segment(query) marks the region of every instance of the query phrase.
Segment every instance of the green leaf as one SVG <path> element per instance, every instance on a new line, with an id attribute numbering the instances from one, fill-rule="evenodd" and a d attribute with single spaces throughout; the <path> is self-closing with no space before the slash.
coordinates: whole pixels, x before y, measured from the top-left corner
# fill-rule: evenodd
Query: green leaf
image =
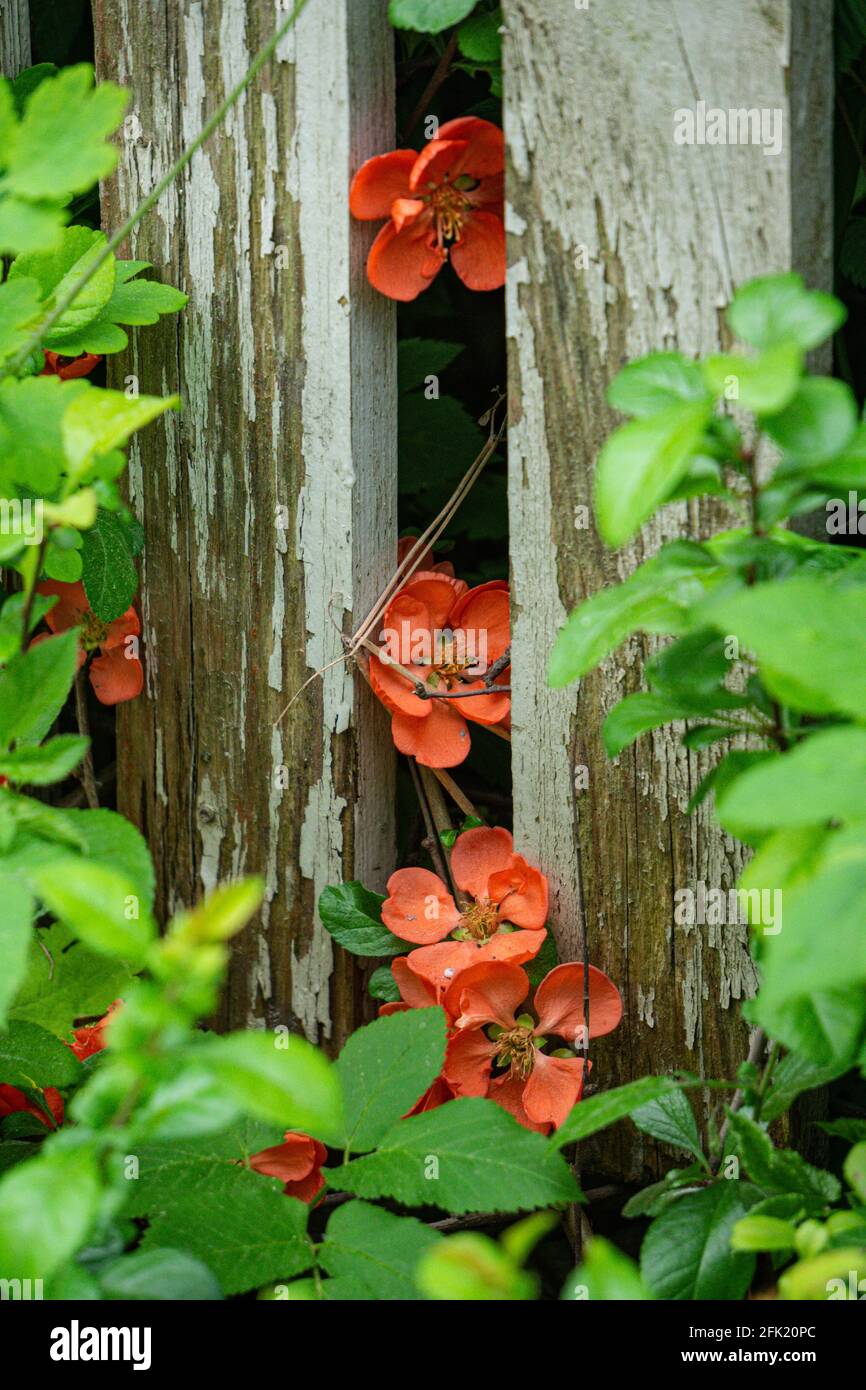
<path id="1" fill-rule="evenodd" d="M 449 1237 L 433 1246 L 422 1255 L 415 1272 L 415 1284 L 427 1298 L 440 1301 L 527 1301 L 537 1297 L 538 1280 L 535 1275 L 524 1270 L 502 1245 L 483 1234 L 466 1231 Z"/>
<path id="2" fill-rule="evenodd" d="M 736 1142 L 737 1150 L 751 1179 L 768 1193 L 790 1194 L 795 1193 L 820 1206 L 838 1200 L 841 1190 L 838 1180 L 830 1173 L 812 1166 L 793 1150 L 775 1148 L 769 1136 L 764 1129 L 741 1110 L 729 1114 L 730 1131 Z"/>
<path id="3" fill-rule="evenodd" d="M 69 1038 L 75 1019 L 101 1016 L 113 1001 L 122 995 L 133 978 L 128 966 L 94 952 L 61 924 L 56 924 L 31 941 L 27 973 L 10 1012 L 12 1018 L 36 1023 L 62 1038 Z"/>
<path id="4" fill-rule="evenodd" d="M 28 99 L 22 121 L 6 153 L 6 170 L 0 189 L 34 201 L 64 202 L 74 194 L 84 192 L 112 171 L 117 163 L 117 149 L 105 141 L 121 122 L 129 95 L 112 83 L 103 83 L 94 89 L 92 70 L 86 63 L 65 69 L 39 86 Z"/>
<path id="5" fill-rule="evenodd" d="M 412 945 L 395 936 L 381 921 L 380 910 L 384 897 L 368 890 L 359 882 L 351 881 L 342 884 L 326 886 L 319 898 L 319 915 L 325 928 L 342 947 L 356 955 L 371 957 L 395 956 L 413 949 Z"/>
<path id="6" fill-rule="evenodd" d="M 747 1006 L 749 1020 L 764 1027 L 772 1036 L 786 1046 L 808 1052 L 817 1066 L 838 1067 L 841 1075 L 853 1065 L 858 1049 L 866 1039 L 866 994 L 860 984 L 798 995 L 789 1001 L 782 995 L 781 1000 L 768 1002 L 761 994 Z"/>
<path id="7" fill-rule="evenodd" d="M 780 413 L 763 416 L 762 424 L 767 432 L 785 452 L 804 464 L 813 465 L 832 458 L 843 451 L 853 438 L 858 420 L 856 401 L 851 388 L 845 383 L 828 377 L 811 377 L 803 380 L 796 393 Z"/>
<path id="8" fill-rule="evenodd" d="M 400 993 L 390 965 L 383 965 L 374 970 L 368 981 L 368 991 L 372 998 L 385 1002 L 398 1002 L 400 998 Z"/>
<path id="9" fill-rule="evenodd" d="M 689 542 L 676 542 L 664 547 L 620 585 L 601 589 L 574 610 L 558 635 L 550 659 L 548 682 L 554 688 L 559 688 L 584 675 L 635 631 L 641 629 L 657 633 L 679 631 L 689 608 L 701 600 L 709 588 L 724 576 L 705 547 Z"/>
<path id="10" fill-rule="evenodd" d="M 634 1262 L 603 1237 L 595 1236 L 589 1244 L 584 1262 L 568 1276 L 560 1296 L 561 1300 L 618 1301 L 645 1301 L 653 1299 Z"/>
<path id="11" fill-rule="evenodd" d="M 559 1149 L 570 1143 L 581 1140 L 617 1121 L 629 1115 L 634 1111 L 664 1096 L 677 1089 L 677 1083 L 670 1078 L 659 1076 L 648 1076 L 612 1090 L 600 1093 L 580 1102 L 549 1140 L 551 1147 Z"/>
<path id="12" fill-rule="evenodd" d="M 611 406 L 624 414 L 640 418 L 653 415 L 684 402 L 697 402 L 706 400 L 707 390 L 698 365 L 677 352 L 656 352 L 628 364 L 619 371 L 607 391 L 607 398 Z"/>
<path id="13" fill-rule="evenodd" d="M 426 33 L 438 33 L 466 18 L 474 8 L 476 0 L 389 0 L 388 17 L 391 24 L 397 28 L 414 30 Z"/>
<path id="14" fill-rule="evenodd" d="M 130 880 L 145 912 L 149 913 L 153 910 L 155 879 L 153 862 L 146 842 L 140 831 L 128 820 L 118 813 L 105 808 L 94 810 L 63 809 L 55 823 L 55 828 L 68 828 L 75 837 L 87 858 L 104 864 L 120 872 Z"/>
<path id="15" fill-rule="evenodd" d="M 643 1241 L 640 1262 L 641 1275 L 655 1297 L 666 1300 L 740 1300 L 749 1287 L 755 1264 L 754 1255 L 729 1249 L 732 1229 L 758 1198 L 759 1194 L 747 1184 L 734 1180 L 723 1180 L 708 1188 L 682 1196 L 653 1221 Z"/>
<path id="16" fill-rule="evenodd" d="M 688 712 L 682 705 L 662 695 L 644 692 L 636 692 L 620 701 L 609 713 L 605 719 L 602 732 L 604 745 L 607 756 L 612 759 L 617 757 L 644 732 L 685 717 Z"/>
<path id="17" fill-rule="evenodd" d="M 240 1293 L 276 1278 L 287 1278 L 304 1272 L 312 1263 L 311 1250 L 305 1236 L 308 1210 L 303 1203 L 282 1193 L 282 1185 L 243 1168 L 223 1164 L 214 1167 L 207 1182 L 174 1194 L 150 1212 L 150 1223 L 139 1248 L 149 1253 L 167 1247 L 184 1251 L 211 1270 L 225 1295 Z"/>
<path id="18" fill-rule="evenodd" d="M 866 1252 L 862 1247 L 852 1246 L 825 1252 L 791 1266 L 779 1277 L 778 1290 L 781 1300 L 802 1301 L 820 1301 L 861 1299 L 862 1280 L 866 1280 Z"/>
<path id="19" fill-rule="evenodd" d="M 191 1050 L 191 1054 L 221 1082 L 226 1091 L 245 1111 L 289 1128 L 299 1129 L 330 1143 L 338 1142 L 345 1129 L 340 1081 L 336 1068 L 312 1045 L 297 1036 L 259 1032 L 241 1032 L 220 1037 L 210 1036 Z"/>
<path id="20" fill-rule="evenodd" d="M 861 1203 L 866 1203 L 866 1141 L 861 1141 L 854 1145 L 846 1157 L 843 1170 L 845 1179 L 848 1185 L 854 1192 Z"/>
<path id="21" fill-rule="evenodd" d="M 663 1143 L 688 1152 L 700 1161 L 705 1161 L 692 1107 L 683 1090 L 676 1088 L 631 1112 L 631 1118 L 638 1128 Z"/>
<path id="22" fill-rule="evenodd" d="M 0 1079 L 5 1084 L 41 1090 L 48 1086 L 63 1088 L 74 1084 L 82 1078 L 82 1066 L 75 1054 L 51 1033 L 33 1023 L 11 1019 L 6 1032 L 0 1036 Z"/>
<path id="23" fill-rule="evenodd" d="M 160 1142 L 171 1139 L 192 1139 L 220 1133 L 239 1119 L 240 1113 L 236 1101 L 223 1094 L 218 1082 L 208 1073 L 188 1064 L 177 1076 L 157 1086 L 144 1105 L 137 1110 L 135 1121 L 136 1135 L 144 1137 L 148 1143 Z"/>
<path id="24" fill-rule="evenodd" d="M 738 290 L 728 310 L 728 324 L 738 338 L 763 352 L 783 343 L 793 344 L 804 351 L 809 351 L 837 331 L 846 318 L 846 310 L 839 300 L 826 293 L 806 290 L 801 277 L 796 272 L 755 278 Z"/>
<path id="25" fill-rule="evenodd" d="M 105 233 L 81 226 L 65 228 L 57 245 L 48 250 L 18 256 L 10 268 L 9 277 L 12 282 L 20 275 L 38 283 L 46 308 L 51 307 L 68 293 L 80 280 L 102 253 L 107 241 Z M 44 346 L 75 356 L 75 351 L 68 348 L 67 340 L 72 337 L 96 316 L 111 297 L 115 282 L 115 257 L 109 254 L 44 337 Z"/>
<path id="26" fill-rule="evenodd" d="M 54 863 L 38 869 L 32 875 L 32 883 L 46 907 L 88 945 L 96 951 L 134 963 L 142 963 L 150 943 L 156 935 L 155 925 L 140 900 L 133 882 L 125 875 L 105 865 L 61 855 Z"/>
<path id="27" fill-rule="evenodd" d="M 90 738 L 74 735 L 60 735 L 39 746 L 25 746 L 0 756 L 0 774 L 8 779 L 10 783 L 44 786 L 61 781 L 77 767 L 89 747 Z"/>
<path id="28" fill-rule="evenodd" d="M 128 347 L 128 336 L 118 325 L 144 325 L 156 323 L 161 315 L 180 311 L 188 301 L 188 296 L 174 288 L 159 282 L 132 278 L 148 267 L 148 263 L 120 261 L 116 264 L 116 283 L 110 298 L 95 317 L 76 332 L 68 335 L 64 341 L 64 352 L 71 355 L 87 352 L 104 354 L 121 351 Z"/>
<path id="29" fill-rule="evenodd" d="M 464 344 L 417 338 L 402 339 L 398 344 L 398 391 L 403 394 L 421 387 L 429 376 L 439 376 L 464 350 Z"/>
<path id="30" fill-rule="evenodd" d="M 21 278 L 17 280 L 8 280 L 0 285 L 0 362 L 14 354 L 26 341 L 39 319 L 41 311 L 41 304 L 38 284 L 33 280 Z M 0 215 L 2 215 L 2 203 L 0 203 Z M 2 225 L 0 225 L 0 236 L 2 236 Z"/>
<path id="31" fill-rule="evenodd" d="M 779 701 L 811 713 L 843 713 L 862 719 L 866 697 L 866 630 L 863 623 L 864 598 L 860 588 L 842 588 L 818 574 L 797 574 L 788 579 L 756 585 L 741 592 L 708 598 L 701 614 L 724 634 L 736 634 L 742 645 L 756 654 L 764 684 Z"/>
<path id="32" fill-rule="evenodd" d="M 16 483 L 43 498 L 50 499 L 57 493 L 66 463 L 62 434 L 62 419 L 67 409 L 75 399 L 92 388 L 84 381 L 62 381 L 54 376 L 19 379 L 10 378 L 0 383 L 0 478 L 9 495 L 13 495 Z"/>
<path id="33" fill-rule="evenodd" d="M 323 1287 L 328 1300 L 404 1301 L 419 1297 L 413 1291 L 415 1270 L 419 1260 L 429 1250 L 440 1245 L 442 1238 L 438 1232 L 411 1216 L 399 1216 L 361 1201 L 353 1201 L 338 1207 L 329 1219 L 325 1239 L 320 1248 L 319 1261 L 331 1278 Z"/>
<path id="34" fill-rule="evenodd" d="M 458 32 L 458 44 L 461 54 L 468 59 L 484 63 L 494 63 L 501 60 L 502 43 L 499 30 L 502 23 L 502 13 L 500 8 L 493 12 L 477 11 L 464 21 Z"/>
<path id="35" fill-rule="evenodd" d="M 130 531 L 117 514 L 100 509 L 94 526 L 83 534 L 82 557 L 82 577 L 87 599 L 94 614 L 104 622 L 109 623 L 122 615 L 129 607 L 137 589 L 138 577 L 133 557 Z"/>
<path id="36" fill-rule="evenodd" d="M 77 632 L 73 630 L 50 638 L 15 655 L 0 673 L 0 747 L 8 749 L 13 742 L 21 740 L 38 741 L 56 719 L 72 686 L 77 664 Z"/>
<path id="37" fill-rule="evenodd" d="M 265 891 L 265 884 L 261 877 L 253 876 L 236 882 L 218 886 L 202 903 L 192 910 L 179 914 L 170 924 L 169 935 L 181 935 L 198 943 L 229 940 L 246 925 L 261 905 Z"/>
<path id="38" fill-rule="evenodd" d="M 0 917 L 0 959 L 2 966 L 0 973 L 0 1028 L 4 1028 L 9 1009 L 26 974 L 29 950 L 33 936 L 33 924 L 35 913 L 35 903 L 30 893 L 19 883 L 0 868 L 0 902 L 2 906 Z"/>
<path id="39" fill-rule="evenodd" d="M 811 826 L 818 822 L 833 819 L 843 822 L 866 818 L 866 728 L 837 727 L 816 732 L 800 742 L 790 751 L 759 764 L 734 780 L 717 799 L 717 813 L 722 825 L 734 835 L 747 840 L 756 833 L 773 829 Z"/>
<path id="40" fill-rule="evenodd" d="M 227 1171 L 234 1174 L 240 1166 L 248 1168 L 250 1159 L 261 1150 L 282 1143 L 284 1127 L 245 1117 L 221 1132 L 138 1143 L 135 1153 L 139 1160 L 139 1177 L 127 1183 L 122 1213 L 126 1217 L 145 1217 L 148 1213 L 185 1203 L 189 1194 L 209 1187 Z"/>
<path id="41" fill-rule="evenodd" d="M 428 1112 L 400 1121 L 380 1142 L 377 1151 L 328 1172 L 330 1184 L 364 1197 L 386 1196 L 408 1206 L 435 1206 L 455 1213 L 529 1210 L 575 1200 L 579 1194 L 568 1166 L 560 1156 L 550 1152 L 543 1137 L 522 1127 L 506 1112 L 489 1100 L 461 1098 Z"/>
<path id="42" fill-rule="evenodd" d="M 30 1162 L 16 1166 L 0 1182 L 0 1272 L 4 1278 L 29 1278 L 46 1280 L 83 1245 L 97 1218 L 102 1197 L 102 1187 L 94 1157 L 89 1148 L 79 1147 L 42 1154 Z"/>
<path id="43" fill-rule="evenodd" d="M 761 1117 L 769 1125 L 788 1110 L 795 1099 L 803 1092 L 827 1085 L 849 1069 L 848 1061 L 819 1064 L 811 1058 L 791 1052 L 778 1063 L 773 1072 L 771 1085 L 761 1105 Z"/>
<path id="44" fill-rule="evenodd" d="M 131 400 L 122 392 L 88 386 L 68 406 L 62 420 L 62 432 L 70 477 L 77 479 L 83 476 L 96 458 L 124 445 L 132 433 L 155 419 L 169 409 L 179 408 L 179 396 L 163 398 L 143 395 Z"/>
<path id="45" fill-rule="evenodd" d="M 668 497 L 687 472 L 693 456 L 698 450 L 711 411 L 708 402 L 681 403 L 621 427 L 610 436 L 600 453 L 595 476 L 595 508 L 600 533 L 607 544 L 613 547 L 623 545 Z"/>
<path id="46" fill-rule="evenodd" d="M 739 1220 L 733 1228 L 731 1235 L 731 1248 L 736 1251 L 767 1252 L 783 1252 L 794 1249 L 796 1229 L 792 1222 L 768 1215 L 752 1214 Z"/>
<path id="47" fill-rule="evenodd" d="M 337 1070 L 343 1090 L 346 1116 L 345 1145 L 355 1151 L 366 1151 L 373 1148 L 393 1124 L 417 1102 L 440 1072 L 445 1057 L 446 1023 L 444 1010 L 434 1007 L 403 1012 L 381 1018 L 354 1032 L 345 1044 L 337 1063 Z"/>
<path id="48" fill-rule="evenodd" d="M 750 358 L 734 355 L 711 355 L 703 364 L 703 375 L 708 387 L 715 397 L 724 395 L 726 399 L 735 401 L 740 408 L 762 414 L 779 412 L 785 408 L 798 390 L 803 370 L 803 353 L 796 344 L 782 343 L 756 358 Z"/>
<path id="49" fill-rule="evenodd" d="M 99 1268 L 99 1285 L 104 1297 L 110 1300 L 195 1301 L 211 1301 L 223 1298 L 220 1287 L 212 1271 L 200 1260 L 181 1250 L 166 1248 L 133 1251 Z"/>

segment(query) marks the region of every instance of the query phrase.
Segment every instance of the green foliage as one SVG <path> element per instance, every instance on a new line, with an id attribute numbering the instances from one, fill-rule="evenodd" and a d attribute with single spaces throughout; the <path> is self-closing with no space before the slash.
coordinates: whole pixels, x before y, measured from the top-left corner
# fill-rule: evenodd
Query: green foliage
<path id="1" fill-rule="evenodd" d="M 413 1217 L 399 1216 L 362 1201 L 352 1201 L 338 1208 L 331 1216 L 319 1255 L 321 1266 L 331 1277 L 324 1285 L 324 1296 L 329 1300 L 381 1300 L 402 1301 L 413 1298 L 413 1273 L 420 1259 L 442 1242 L 440 1234 Z"/>
<path id="2" fill-rule="evenodd" d="M 585 1260 L 567 1279 L 560 1296 L 564 1300 L 619 1301 L 648 1301 L 652 1298 L 635 1264 L 609 1241 L 601 1237 L 594 1237 L 589 1245 Z"/>
<path id="3" fill-rule="evenodd" d="M 754 1268 L 754 1256 L 747 1252 L 731 1250 L 730 1239 L 734 1225 L 758 1199 L 760 1194 L 748 1184 L 735 1180 L 722 1180 L 707 1188 L 684 1194 L 653 1221 L 643 1241 L 640 1262 L 640 1274 L 654 1297 L 669 1300 L 734 1300 L 742 1298 L 748 1288 Z"/>
<path id="4" fill-rule="evenodd" d="M 440 1301 L 525 1301 L 537 1298 L 539 1282 L 535 1274 L 522 1267 L 537 1241 L 548 1232 L 556 1221 L 555 1213 L 535 1213 L 506 1230 L 497 1242 L 484 1234 L 466 1231 L 450 1236 L 430 1247 L 418 1262 L 415 1277 L 418 1287 L 427 1298 Z"/>
<path id="5" fill-rule="evenodd" d="M 367 890 L 360 882 L 350 881 L 326 887 L 319 898 L 319 915 L 324 926 L 338 944 L 356 956 L 381 957 L 404 954 L 412 948 L 411 944 L 400 940 L 382 923 L 380 909 L 385 897 Z"/>
<path id="6" fill-rule="evenodd" d="M 389 20 L 394 27 L 429 33 L 438 33 L 466 18 L 475 7 L 476 0 L 390 0 L 388 11 Z"/>
<path id="7" fill-rule="evenodd" d="M 347 1041 L 340 1055 L 337 1068 L 346 1103 L 345 1148 L 357 1153 L 373 1149 L 397 1120 L 416 1103 L 440 1072 L 445 1057 L 446 1021 L 444 1013 L 439 1007 L 398 1013 L 356 1031 Z"/>

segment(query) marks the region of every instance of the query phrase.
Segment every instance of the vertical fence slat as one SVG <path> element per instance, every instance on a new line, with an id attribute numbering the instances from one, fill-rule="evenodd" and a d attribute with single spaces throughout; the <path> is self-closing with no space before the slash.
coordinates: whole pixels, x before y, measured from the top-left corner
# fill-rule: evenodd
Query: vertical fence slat
<path id="1" fill-rule="evenodd" d="M 184 410 L 134 445 L 130 472 L 133 501 L 147 532 L 141 587 L 147 682 L 144 698 L 119 711 L 119 802 L 152 842 L 166 908 L 200 895 L 221 878 L 262 871 L 269 887 L 261 918 L 237 940 L 222 1022 L 292 1022 L 313 1038 L 340 1040 L 359 1009 L 357 972 L 333 962 L 330 940 L 316 920 L 316 897 L 326 883 L 356 876 L 376 887 L 393 867 L 393 755 L 385 726 L 343 665 L 332 665 L 277 723 L 277 717 L 311 673 L 340 657 L 340 629 L 368 608 L 393 562 L 396 530 L 396 370 L 392 307 L 372 293 L 363 274 L 366 233 L 350 225 L 346 195 L 351 174 L 364 157 L 389 147 L 393 134 L 393 52 L 383 7 L 374 0 L 310 5 L 276 56 L 137 234 L 130 252 L 191 295 L 179 321 L 136 333 L 131 355 L 112 367 L 116 385 L 134 374 L 142 391 L 181 389 Z M 105 189 L 105 220 L 112 226 L 146 193 L 238 80 L 289 7 L 243 1 L 95 0 L 98 70 L 130 85 L 135 96 L 122 141 L 120 175 Z"/>
<path id="2" fill-rule="evenodd" d="M 667 537 L 709 534 L 722 518 L 703 503 L 680 504 L 645 527 L 637 543 L 617 555 L 604 550 L 591 521 L 592 472 L 598 451 L 616 420 L 605 400 L 605 388 L 623 362 L 650 350 L 677 347 L 690 354 L 718 350 L 731 289 L 753 275 L 797 266 L 815 284 L 829 288 L 832 65 L 831 4 L 786 0 L 730 0 L 723 5 L 662 0 L 620 0 L 615 4 L 505 0 L 505 101 L 509 246 L 510 502 L 514 622 L 513 762 L 516 842 L 553 876 L 555 925 L 564 955 L 578 956 L 582 939 L 578 892 L 578 836 L 585 884 L 590 958 L 623 986 L 627 1015 L 619 1032 L 596 1046 L 596 1078 L 604 1087 L 677 1065 L 729 1077 L 745 1054 L 748 1033 L 734 1008 L 755 986 L 744 926 L 674 927 L 675 889 L 732 886 L 742 861 L 740 848 L 714 828 L 708 806 L 688 818 L 685 805 L 707 763 L 706 755 L 686 754 L 667 732 L 647 736 L 613 764 L 606 759 L 599 734 L 605 714 L 619 698 L 638 687 L 647 643 L 634 639 L 578 687 L 548 691 L 544 676 L 552 641 L 567 612 L 582 598 L 620 579 Z M 781 109 L 785 144 L 777 156 L 750 145 L 678 146 L 673 141 L 674 113 L 703 99 L 708 107 Z M 604 1162 L 628 1176 L 638 1172 L 646 1158 L 640 1137 L 616 1131 L 605 1143 Z"/>
<path id="3" fill-rule="evenodd" d="M 0 4 L 0 73 L 8 77 L 15 77 L 21 70 L 31 65 L 31 57 L 29 0 L 3 0 Z"/>

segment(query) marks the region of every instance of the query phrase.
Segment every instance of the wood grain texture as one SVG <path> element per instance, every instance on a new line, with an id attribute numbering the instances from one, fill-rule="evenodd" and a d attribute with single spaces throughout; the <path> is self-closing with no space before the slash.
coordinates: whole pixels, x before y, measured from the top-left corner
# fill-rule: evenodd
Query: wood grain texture
<path id="1" fill-rule="evenodd" d="M 286 1023 L 334 1046 L 358 1019 L 362 980 L 349 959 L 334 967 L 331 941 L 316 918 L 316 899 L 326 883 L 357 876 L 377 888 L 393 869 L 394 763 L 386 719 L 342 664 L 331 665 L 278 723 L 277 716 L 310 675 L 341 656 L 340 630 L 367 611 L 394 563 L 396 527 L 396 373 L 393 307 L 369 288 L 363 269 L 370 232 L 350 222 L 346 198 L 350 177 L 364 158 L 393 144 L 393 38 L 378 0 L 311 3 L 272 61 L 135 235 L 130 251 L 191 296 L 179 319 L 134 333 L 130 352 L 110 365 L 115 385 L 134 374 L 143 392 L 180 390 L 184 409 L 144 435 L 131 449 L 131 497 L 146 531 L 141 595 L 147 677 L 144 697 L 119 712 L 119 805 L 146 833 L 158 868 L 160 901 L 166 911 L 205 893 L 218 881 L 254 871 L 266 875 L 267 899 L 260 917 L 237 939 L 220 1023 L 229 1026 Z M 135 94 L 122 139 L 120 173 L 104 190 L 105 225 L 116 226 L 192 139 L 290 8 L 270 0 L 94 0 L 99 75 L 127 83 Z"/>
<path id="2" fill-rule="evenodd" d="M 0 0 L 0 73 L 8 77 L 13 77 L 31 64 L 30 21 L 29 16 L 29 0 Z"/>
<path id="3" fill-rule="evenodd" d="M 742 850 L 714 826 L 708 806 L 689 818 L 686 802 L 708 766 L 707 754 L 685 753 L 668 731 L 646 736 L 612 764 L 603 753 L 600 732 L 605 714 L 622 696 L 638 688 L 649 643 L 635 638 L 578 686 L 550 692 L 544 679 L 551 645 L 565 616 L 581 599 L 623 578 L 666 538 L 709 535 L 723 520 L 717 509 L 696 503 L 672 505 L 623 552 L 607 552 L 593 528 L 580 529 L 578 507 L 590 507 L 593 463 L 616 418 L 604 400 L 607 385 L 624 361 L 661 347 L 706 354 L 725 343 L 721 317 L 735 286 L 756 274 L 798 266 L 813 284 L 830 287 L 831 4 L 785 0 L 620 0 L 579 9 L 569 0 L 505 0 L 505 124 L 507 148 L 510 517 L 514 624 L 513 765 L 516 843 L 552 876 L 554 925 L 564 958 L 579 957 L 583 934 L 576 883 L 583 867 L 590 960 L 608 971 L 624 993 L 627 1014 L 617 1034 L 595 1046 L 596 1081 L 606 1088 L 644 1074 L 682 1066 L 716 1078 L 733 1075 L 749 1044 L 736 1004 L 756 986 L 744 926 L 674 927 L 674 893 L 679 888 L 729 887 L 741 869 Z M 779 108 L 783 114 L 783 151 L 774 157 L 754 145 L 678 146 L 673 141 L 674 112 L 701 101 L 718 108 Z M 594 1161 L 628 1178 L 654 1163 L 653 1143 L 622 1124 L 597 1146 Z M 575 773 L 587 768 L 586 790 Z"/>

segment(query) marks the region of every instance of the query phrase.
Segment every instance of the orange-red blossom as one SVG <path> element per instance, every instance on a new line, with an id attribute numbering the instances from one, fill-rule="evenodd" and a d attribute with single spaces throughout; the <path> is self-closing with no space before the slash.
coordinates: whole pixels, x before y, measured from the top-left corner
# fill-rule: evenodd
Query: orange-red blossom
<path id="1" fill-rule="evenodd" d="M 382 656 L 371 655 L 369 666 L 370 686 L 392 715 L 392 735 L 397 749 L 427 766 L 442 768 L 457 766 L 467 757 L 471 744 L 466 720 L 489 726 L 506 722 L 510 714 L 510 696 L 503 692 L 484 694 L 484 682 L 477 656 L 481 653 L 488 668 L 504 655 L 510 643 L 509 595 L 507 582 L 496 580 L 469 590 L 464 582 L 440 571 L 417 571 L 389 602 L 382 619 Z M 436 694 L 452 694 L 454 698 L 420 698 L 411 681 L 388 662 L 388 656 L 399 658 L 399 664 Z M 391 636 L 397 634 L 398 653 L 392 650 Z"/>
<path id="2" fill-rule="evenodd" d="M 48 580 L 37 584 L 39 594 L 58 597 L 58 602 L 47 612 L 45 620 L 52 634 L 58 634 L 73 628 L 79 628 L 78 666 L 83 665 L 89 653 L 97 650 L 101 653 L 93 658 L 89 669 L 90 682 L 99 701 L 106 705 L 115 705 L 135 698 L 143 689 L 143 667 L 138 655 L 128 653 L 127 638 L 138 638 L 141 632 L 140 619 L 132 606 L 112 622 L 105 623 L 92 612 L 82 584 Z M 48 639 L 46 634 L 34 637 L 34 644 Z"/>
<path id="3" fill-rule="evenodd" d="M 406 148 L 368 159 L 356 173 L 350 189 L 350 210 L 357 219 L 368 220 L 388 219 L 373 243 L 367 261 L 368 278 L 376 289 L 395 300 L 411 301 L 427 288 L 448 258 L 465 286 L 473 290 L 493 290 L 504 284 L 506 263 L 503 211 L 504 140 L 501 128 L 471 115 L 446 122 L 420 153 Z"/>

